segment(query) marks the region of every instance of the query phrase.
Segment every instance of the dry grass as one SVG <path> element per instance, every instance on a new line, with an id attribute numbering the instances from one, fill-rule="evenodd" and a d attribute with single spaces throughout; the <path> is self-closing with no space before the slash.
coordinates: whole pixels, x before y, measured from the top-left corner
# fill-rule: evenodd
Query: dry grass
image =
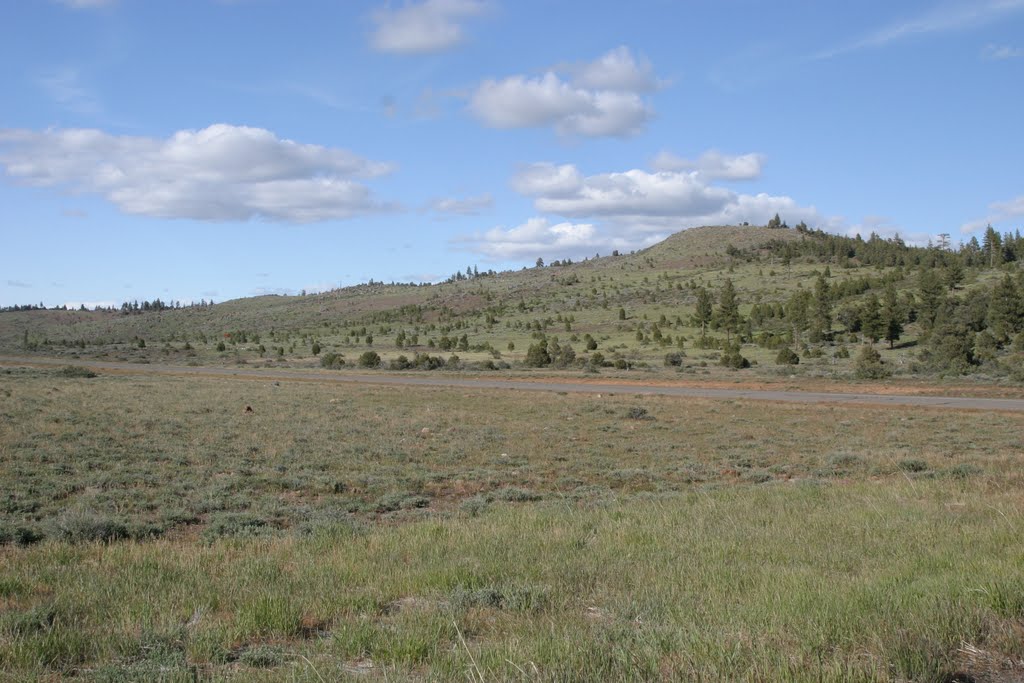
<path id="1" fill-rule="evenodd" d="M 1022 417 L 1004 415 L 681 400 L 661 397 L 545 395 L 446 389 L 402 389 L 189 378 L 63 377 L 59 371 L 23 370 L 0 375 L 0 487 L 10 544 L 0 548 L 0 670 L 19 680 L 72 677 L 83 680 L 569 680 L 946 680 L 959 671 L 984 680 L 1012 680 L 1024 656 L 1024 499 L 1021 495 Z M 18 548 L 19 527 L 46 539 Z"/>

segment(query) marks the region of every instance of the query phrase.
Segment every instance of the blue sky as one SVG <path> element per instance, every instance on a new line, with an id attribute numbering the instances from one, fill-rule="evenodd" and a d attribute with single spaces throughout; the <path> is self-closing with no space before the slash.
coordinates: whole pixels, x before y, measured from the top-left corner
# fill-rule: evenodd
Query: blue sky
<path id="1" fill-rule="evenodd" d="M 8 0 L 0 4 L 0 206 L 0 304 L 108 304 L 133 299 L 222 300 L 256 294 L 322 290 L 369 280 L 432 281 L 472 265 L 497 269 L 639 248 L 692 225 L 765 221 L 773 215 L 840 233 L 895 235 L 919 242 L 948 232 L 956 243 L 990 223 L 1004 231 L 1024 225 L 1024 0 L 859 2 L 482 0 L 348 1 L 220 0 Z"/>

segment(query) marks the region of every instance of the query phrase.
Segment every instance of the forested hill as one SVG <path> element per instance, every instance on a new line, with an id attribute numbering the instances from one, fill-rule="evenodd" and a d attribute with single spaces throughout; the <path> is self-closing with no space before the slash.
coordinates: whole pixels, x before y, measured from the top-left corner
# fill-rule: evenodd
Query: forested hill
<path id="1" fill-rule="evenodd" d="M 990 228 L 980 238 L 953 247 L 944 240 L 923 248 L 896 239 L 838 236 L 801 225 L 789 229 L 776 219 L 771 227 L 719 226 L 684 230 L 647 249 L 627 254 L 596 255 L 582 260 L 560 259 L 515 271 L 495 272 L 472 265 L 435 285 L 372 282 L 316 294 L 260 297 L 185 305 L 160 301 L 132 302 L 108 311 L 43 310 L 31 305 L 0 313 L 0 345 L 5 352 L 90 356 L 197 363 L 323 364 L 326 356 L 334 366 L 364 363 L 400 368 L 435 367 L 493 369 L 541 366 L 597 372 L 648 370 L 715 374 L 720 367 L 821 375 L 970 374 L 1024 379 L 1024 242 L 1018 232 L 1001 234 Z"/>

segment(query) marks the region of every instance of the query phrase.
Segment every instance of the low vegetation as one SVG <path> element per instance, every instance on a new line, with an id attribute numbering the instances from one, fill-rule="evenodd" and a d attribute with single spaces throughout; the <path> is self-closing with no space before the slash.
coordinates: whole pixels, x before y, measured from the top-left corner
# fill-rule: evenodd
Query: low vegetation
<path id="1" fill-rule="evenodd" d="M 178 680 L 231 677 L 264 681 L 399 680 L 949 680 L 958 673 L 989 681 L 1018 674 L 1024 666 L 1024 575 L 1021 418 L 1016 415 L 702 401 L 631 395 L 582 396 L 428 388 L 382 388 L 248 380 L 67 376 L 59 370 L 3 370 L 0 433 L 0 669 L 17 679 Z"/>
<path id="2" fill-rule="evenodd" d="M 914 247 L 896 239 L 841 237 L 799 226 L 789 229 L 781 219 L 768 227 L 709 227 L 683 231 L 644 251 L 571 261 L 567 259 L 519 271 L 481 272 L 473 266 L 437 285 L 371 283 L 313 295 L 261 297 L 188 306 L 161 302 L 130 302 L 116 310 L 68 311 L 26 306 L 0 312 L 0 351 L 10 354 L 112 359 L 151 363 L 385 369 L 606 373 L 615 376 L 643 373 L 719 380 L 740 375 L 768 382 L 778 378 L 827 380 L 971 377 L 974 382 L 1022 383 L 1024 376 L 1024 241 L 1019 234 L 987 230 L 982 241 Z M 863 346 L 880 357 L 871 370 L 859 362 Z"/>

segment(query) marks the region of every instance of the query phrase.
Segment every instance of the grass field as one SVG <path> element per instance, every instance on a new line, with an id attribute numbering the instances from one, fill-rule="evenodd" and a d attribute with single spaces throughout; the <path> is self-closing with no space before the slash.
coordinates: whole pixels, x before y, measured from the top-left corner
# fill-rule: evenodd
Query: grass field
<path id="1" fill-rule="evenodd" d="M 1024 473 L 1024 419 L 1013 415 L 689 400 L 630 395 L 592 396 L 189 378 L 66 375 L 57 370 L 22 370 L 0 375 L 0 680 L 462 680 L 820 680 L 1009 681 L 1024 674 Z"/>

